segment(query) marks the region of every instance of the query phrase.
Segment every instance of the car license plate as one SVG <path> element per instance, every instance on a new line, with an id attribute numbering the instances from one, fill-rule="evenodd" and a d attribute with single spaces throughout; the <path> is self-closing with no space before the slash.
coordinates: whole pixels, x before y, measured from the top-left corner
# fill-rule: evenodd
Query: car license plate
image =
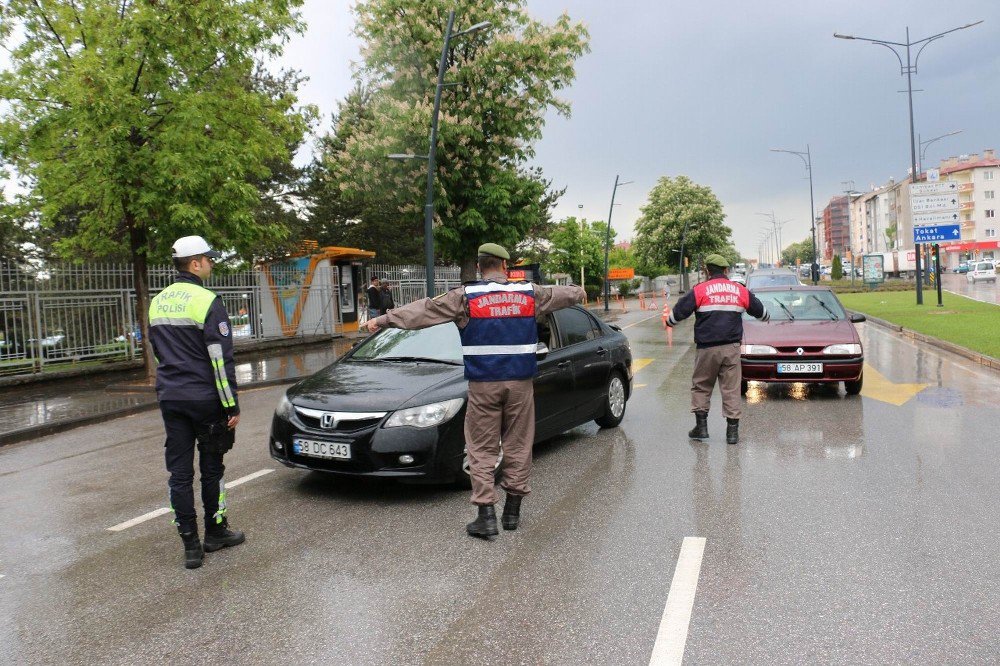
<path id="1" fill-rule="evenodd" d="M 351 459 L 351 448 L 350 444 L 327 441 L 293 438 L 293 450 L 295 454 L 312 457 L 331 459 Z"/>
<path id="2" fill-rule="evenodd" d="M 823 363 L 777 363 L 777 372 L 780 374 L 798 374 L 823 373 Z"/>

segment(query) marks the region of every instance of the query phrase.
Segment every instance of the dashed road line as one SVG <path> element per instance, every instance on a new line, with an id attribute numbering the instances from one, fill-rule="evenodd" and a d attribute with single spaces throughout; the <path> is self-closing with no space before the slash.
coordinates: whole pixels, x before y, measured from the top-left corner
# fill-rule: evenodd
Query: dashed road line
<path id="1" fill-rule="evenodd" d="M 650 666 L 679 666 L 682 662 L 706 541 L 704 537 L 685 537 L 683 541 L 650 661 Z"/>
<path id="2" fill-rule="evenodd" d="M 172 512 L 169 507 L 162 507 L 132 519 L 123 522 L 108 528 L 106 531 L 119 532 Z M 266 475 L 276 470 L 272 469 L 264 469 L 234 480 L 225 484 L 225 489 L 230 489 Z"/>
<path id="3" fill-rule="evenodd" d="M 228 489 L 241 485 L 247 482 L 266 475 L 276 470 L 273 469 L 265 469 L 237 479 L 233 481 L 226 483 L 225 486 Z"/>
<path id="4" fill-rule="evenodd" d="M 654 319 L 661 317 L 661 313 L 658 313 L 645 318 L 622 327 L 620 327 L 624 330 L 645 322 Z"/>
<path id="5" fill-rule="evenodd" d="M 156 518 L 165 514 L 170 513 L 171 509 L 167 507 L 162 507 L 160 508 L 137 517 L 108 528 L 108 531 L 119 532 L 152 519 Z"/>

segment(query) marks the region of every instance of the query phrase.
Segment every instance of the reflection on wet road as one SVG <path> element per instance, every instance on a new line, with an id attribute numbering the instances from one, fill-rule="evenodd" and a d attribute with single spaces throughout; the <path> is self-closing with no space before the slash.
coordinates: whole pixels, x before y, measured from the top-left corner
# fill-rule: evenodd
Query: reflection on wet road
<path id="1" fill-rule="evenodd" d="M 229 492 L 230 517 L 249 539 L 237 549 L 211 554 L 196 573 L 180 568 L 180 544 L 166 515 L 156 515 L 113 532 L 107 530 L 163 508 L 162 427 L 154 411 L 0 450 L 0 663 L 183 661 L 393 663 L 647 664 L 656 645 L 686 538 L 705 539 L 682 653 L 687 663 L 993 663 L 998 659 L 1000 615 L 998 502 L 1000 401 L 996 372 L 865 324 L 859 326 L 866 353 L 866 391 L 851 397 L 839 387 L 750 385 L 739 446 L 727 446 L 716 394 L 706 443 L 689 441 L 689 387 L 694 355 L 690 327 L 678 328 L 669 347 L 658 319 L 637 311 L 621 316 L 636 359 L 635 389 L 621 427 L 603 431 L 591 423 L 537 446 L 532 493 L 524 503 L 522 528 L 486 544 L 462 534 L 472 514 L 466 493 L 443 487 L 339 480 L 279 467 L 266 454 L 266 436 L 280 387 L 246 393 L 238 446 L 227 458 L 227 477 L 242 482 Z"/>

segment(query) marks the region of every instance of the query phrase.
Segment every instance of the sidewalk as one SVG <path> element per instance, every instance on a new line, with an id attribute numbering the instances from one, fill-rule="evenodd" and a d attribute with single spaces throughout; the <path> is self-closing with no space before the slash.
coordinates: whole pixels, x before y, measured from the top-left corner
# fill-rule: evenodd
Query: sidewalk
<path id="1" fill-rule="evenodd" d="M 145 382 L 143 372 L 138 370 L 99 376 L 92 376 L 7 388 L 0 394 L 0 446 L 68 430 L 73 428 L 155 408 L 157 403 L 154 388 Z M 350 348 L 354 338 L 337 338 L 330 343 L 272 350 L 270 355 L 255 357 L 236 363 L 236 378 L 241 390 L 291 383 L 311 374 L 331 363 Z"/>

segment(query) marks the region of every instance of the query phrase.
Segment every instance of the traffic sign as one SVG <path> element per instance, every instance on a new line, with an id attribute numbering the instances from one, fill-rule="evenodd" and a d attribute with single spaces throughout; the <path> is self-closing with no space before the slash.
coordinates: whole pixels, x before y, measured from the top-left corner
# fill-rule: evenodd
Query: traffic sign
<path id="1" fill-rule="evenodd" d="M 958 194 L 948 195 L 911 196 L 911 210 L 914 214 L 923 212 L 946 211 L 957 211 L 959 208 Z"/>
<path id="2" fill-rule="evenodd" d="M 920 213 L 913 215 L 913 226 L 923 226 L 945 224 L 958 224 L 960 220 L 959 213 L 943 211 L 941 212 Z"/>
<path id="3" fill-rule="evenodd" d="M 960 240 L 960 226 L 956 224 L 954 225 L 945 225 L 927 226 L 919 227 L 915 226 L 913 230 L 915 244 L 931 242 Z"/>
<path id="4" fill-rule="evenodd" d="M 941 182 L 917 183 L 910 186 L 910 197 L 949 194 L 957 193 L 959 184 L 955 181 L 939 181 Z"/>

